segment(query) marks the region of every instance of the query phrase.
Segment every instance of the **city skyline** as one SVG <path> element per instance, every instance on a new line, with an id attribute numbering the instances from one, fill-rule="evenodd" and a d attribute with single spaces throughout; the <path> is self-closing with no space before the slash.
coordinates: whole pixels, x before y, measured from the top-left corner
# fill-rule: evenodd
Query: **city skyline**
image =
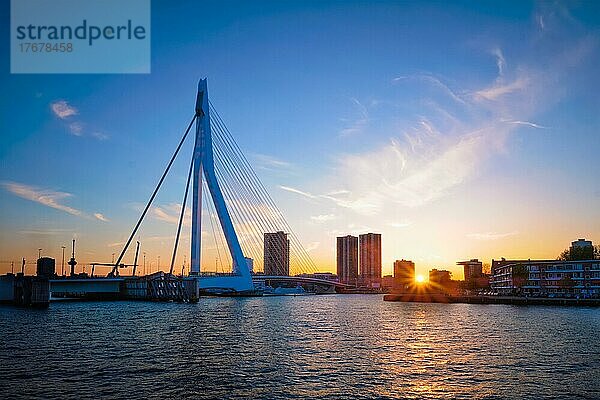
<path id="1" fill-rule="evenodd" d="M 433 268 L 448 269 L 457 277 L 463 275 L 455 261 L 477 258 L 487 263 L 500 257 L 554 259 L 575 238 L 599 239 L 600 161 L 595 155 L 599 146 L 598 94 L 590 88 L 599 84 L 594 68 L 599 60 L 597 28 L 584 6 L 535 3 L 512 4 L 506 10 L 501 5 L 443 6 L 379 5 L 366 9 L 359 3 L 344 5 L 269 4 L 259 15 L 249 5 L 235 10 L 216 10 L 214 21 L 193 31 L 181 26 L 167 33 L 168 19 L 181 11 L 179 4 L 170 8 L 159 2 L 153 5 L 152 75 L 145 76 L 103 75 L 61 75 L 49 80 L 42 75 L 8 75 L 8 60 L 3 58 L 2 91 L 4 131 L 0 153 L 3 167 L 0 176 L 0 258 L 18 263 L 22 256 L 34 261 L 38 252 L 61 260 L 61 247 L 78 238 L 78 262 L 109 261 L 126 238 L 192 111 L 197 78 L 209 77 L 212 100 L 320 271 L 336 271 L 335 237 L 348 234 L 382 233 L 382 275 L 391 274 L 394 259 L 414 260 L 419 275 Z M 183 162 L 175 167 L 140 234 L 144 251 L 167 267 L 186 167 Z M 423 27 L 433 24 L 448 27 L 447 32 L 433 33 Z M 189 249 L 189 226 L 185 226 L 181 249 Z M 9 272 L 10 265 L 0 263 L 0 273 Z M 209 256 L 203 265 L 211 268 L 215 261 Z M 179 251 L 179 266 L 187 251 Z"/>
<path id="2" fill-rule="evenodd" d="M 177 0 L 9 0 L 0 3 L 0 53 L 0 237 L 0 335 L 6 343 L 0 352 L 0 394 L 9 399 L 161 398 L 230 399 L 397 398 L 600 399 L 598 336 L 600 311 L 600 0 L 373 1 L 357 0 Z"/>

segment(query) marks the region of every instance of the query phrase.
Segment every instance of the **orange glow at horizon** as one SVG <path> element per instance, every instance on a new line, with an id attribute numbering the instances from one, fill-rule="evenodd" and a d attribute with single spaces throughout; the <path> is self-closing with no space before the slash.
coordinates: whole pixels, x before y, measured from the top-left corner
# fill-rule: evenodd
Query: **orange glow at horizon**
<path id="1" fill-rule="evenodd" d="M 425 282 L 425 278 L 424 276 L 419 274 L 420 275 L 416 275 L 415 278 L 416 283 L 421 284 Z"/>

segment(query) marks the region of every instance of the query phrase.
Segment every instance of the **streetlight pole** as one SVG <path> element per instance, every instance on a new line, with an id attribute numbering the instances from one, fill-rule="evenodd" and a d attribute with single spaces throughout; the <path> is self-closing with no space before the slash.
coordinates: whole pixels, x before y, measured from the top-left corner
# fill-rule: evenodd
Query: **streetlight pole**
<path id="1" fill-rule="evenodd" d="M 143 252 L 143 271 L 144 271 L 143 273 L 145 277 L 146 274 L 146 252 Z"/>
<path id="2" fill-rule="evenodd" d="M 61 246 L 62 250 L 62 260 L 61 271 L 61 275 L 64 276 L 64 271 L 65 253 L 65 246 Z"/>
<path id="3" fill-rule="evenodd" d="M 40 247 L 38 250 L 38 259 L 41 258 L 41 253 L 42 249 Z"/>
<path id="4" fill-rule="evenodd" d="M 161 271 L 160 270 L 160 255 L 158 256 L 157 267 L 157 272 Z"/>

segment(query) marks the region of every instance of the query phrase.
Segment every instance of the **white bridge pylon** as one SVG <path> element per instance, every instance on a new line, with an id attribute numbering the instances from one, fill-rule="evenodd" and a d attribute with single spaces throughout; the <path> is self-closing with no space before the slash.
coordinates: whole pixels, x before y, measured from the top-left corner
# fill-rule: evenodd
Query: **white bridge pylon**
<path id="1" fill-rule="evenodd" d="M 253 284 L 251 274 L 235 230 L 218 181 L 216 176 L 213 153 L 207 84 L 206 78 L 199 81 L 196 103 L 196 144 L 193 157 L 193 195 L 191 249 L 191 264 L 190 275 L 198 275 L 199 289 L 231 289 L 239 292 L 253 290 Z M 223 276 L 200 276 L 200 270 L 201 263 L 202 203 L 203 196 L 202 189 L 202 184 L 203 176 L 206 180 L 207 185 L 233 262 L 233 275 Z"/>

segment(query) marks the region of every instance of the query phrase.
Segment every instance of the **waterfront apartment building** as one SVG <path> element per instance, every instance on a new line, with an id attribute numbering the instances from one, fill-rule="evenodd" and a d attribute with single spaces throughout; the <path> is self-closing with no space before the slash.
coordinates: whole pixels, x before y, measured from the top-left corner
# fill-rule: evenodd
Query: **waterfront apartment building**
<path id="1" fill-rule="evenodd" d="M 264 233 L 264 275 L 274 275 L 289 276 L 290 271 L 289 258 L 289 241 L 287 237 L 287 234 L 282 231 L 271 233 Z"/>
<path id="2" fill-rule="evenodd" d="M 492 260 L 492 273 L 490 285 L 493 290 L 503 295 L 518 294 L 537 296 L 567 296 L 600 297 L 600 260 L 563 261 L 559 260 L 502 260 Z"/>
<path id="3" fill-rule="evenodd" d="M 341 237 L 337 237 L 337 249 L 336 253 L 337 261 L 337 274 L 341 283 L 357 285 L 358 273 L 358 237 L 349 235 Z"/>
<path id="4" fill-rule="evenodd" d="M 428 283 L 429 289 L 432 293 L 436 293 L 456 294 L 458 289 L 458 282 L 452 280 L 452 274 L 450 271 L 444 270 L 433 269 L 429 271 L 429 281 Z"/>
<path id="5" fill-rule="evenodd" d="M 368 233 L 359 235 L 360 279 L 361 285 L 372 288 L 380 288 L 381 286 L 382 273 L 381 250 L 381 234 Z"/>
<path id="6" fill-rule="evenodd" d="M 393 287 L 394 290 L 406 290 L 410 288 L 415 282 L 415 266 L 414 262 L 407 260 L 401 259 L 403 260 L 396 260 L 393 265 L 394 280 Z"/>
<path id="7" fill-rule="evenodd" d="M 575 260 L 578 259 L 595 259 L 594 249 L 593 244 L 591 241 L 583 239 L 579 239 L 572 242 L 567 254 L 560 254 L 567 259 Z"/>
<path id="8" fill-rule="evenodd" d="M 465 282 L 472 282 L 483 275 L 483 263 L 477 259 L 472 259 L 468 261 L 460 261 L 456 263 L 463 266 L 464 278 Z"/>
<path id="9" fill-rule="evenodd" d="M 586 248 L 593 247 L 593 242 L 585 239 L 578 239 L 578 240 L 571 242 L 571 248 Z"/>
<path id="10" fill-rule="evenodd" d="M 446 270 L 443 270 L 433 269 L 429 271 L 429 283 L 435 285 L 446 286 L 450 283 L 451 279 L 451 272 Z"/>
<path id="11" fill-rule="evenodd" d="M 395 291 L 397 290 L 395 289 L 396 281 L 393 275 L 386 275 L 382 277 L 381 289 L 392 289 Z"/>

